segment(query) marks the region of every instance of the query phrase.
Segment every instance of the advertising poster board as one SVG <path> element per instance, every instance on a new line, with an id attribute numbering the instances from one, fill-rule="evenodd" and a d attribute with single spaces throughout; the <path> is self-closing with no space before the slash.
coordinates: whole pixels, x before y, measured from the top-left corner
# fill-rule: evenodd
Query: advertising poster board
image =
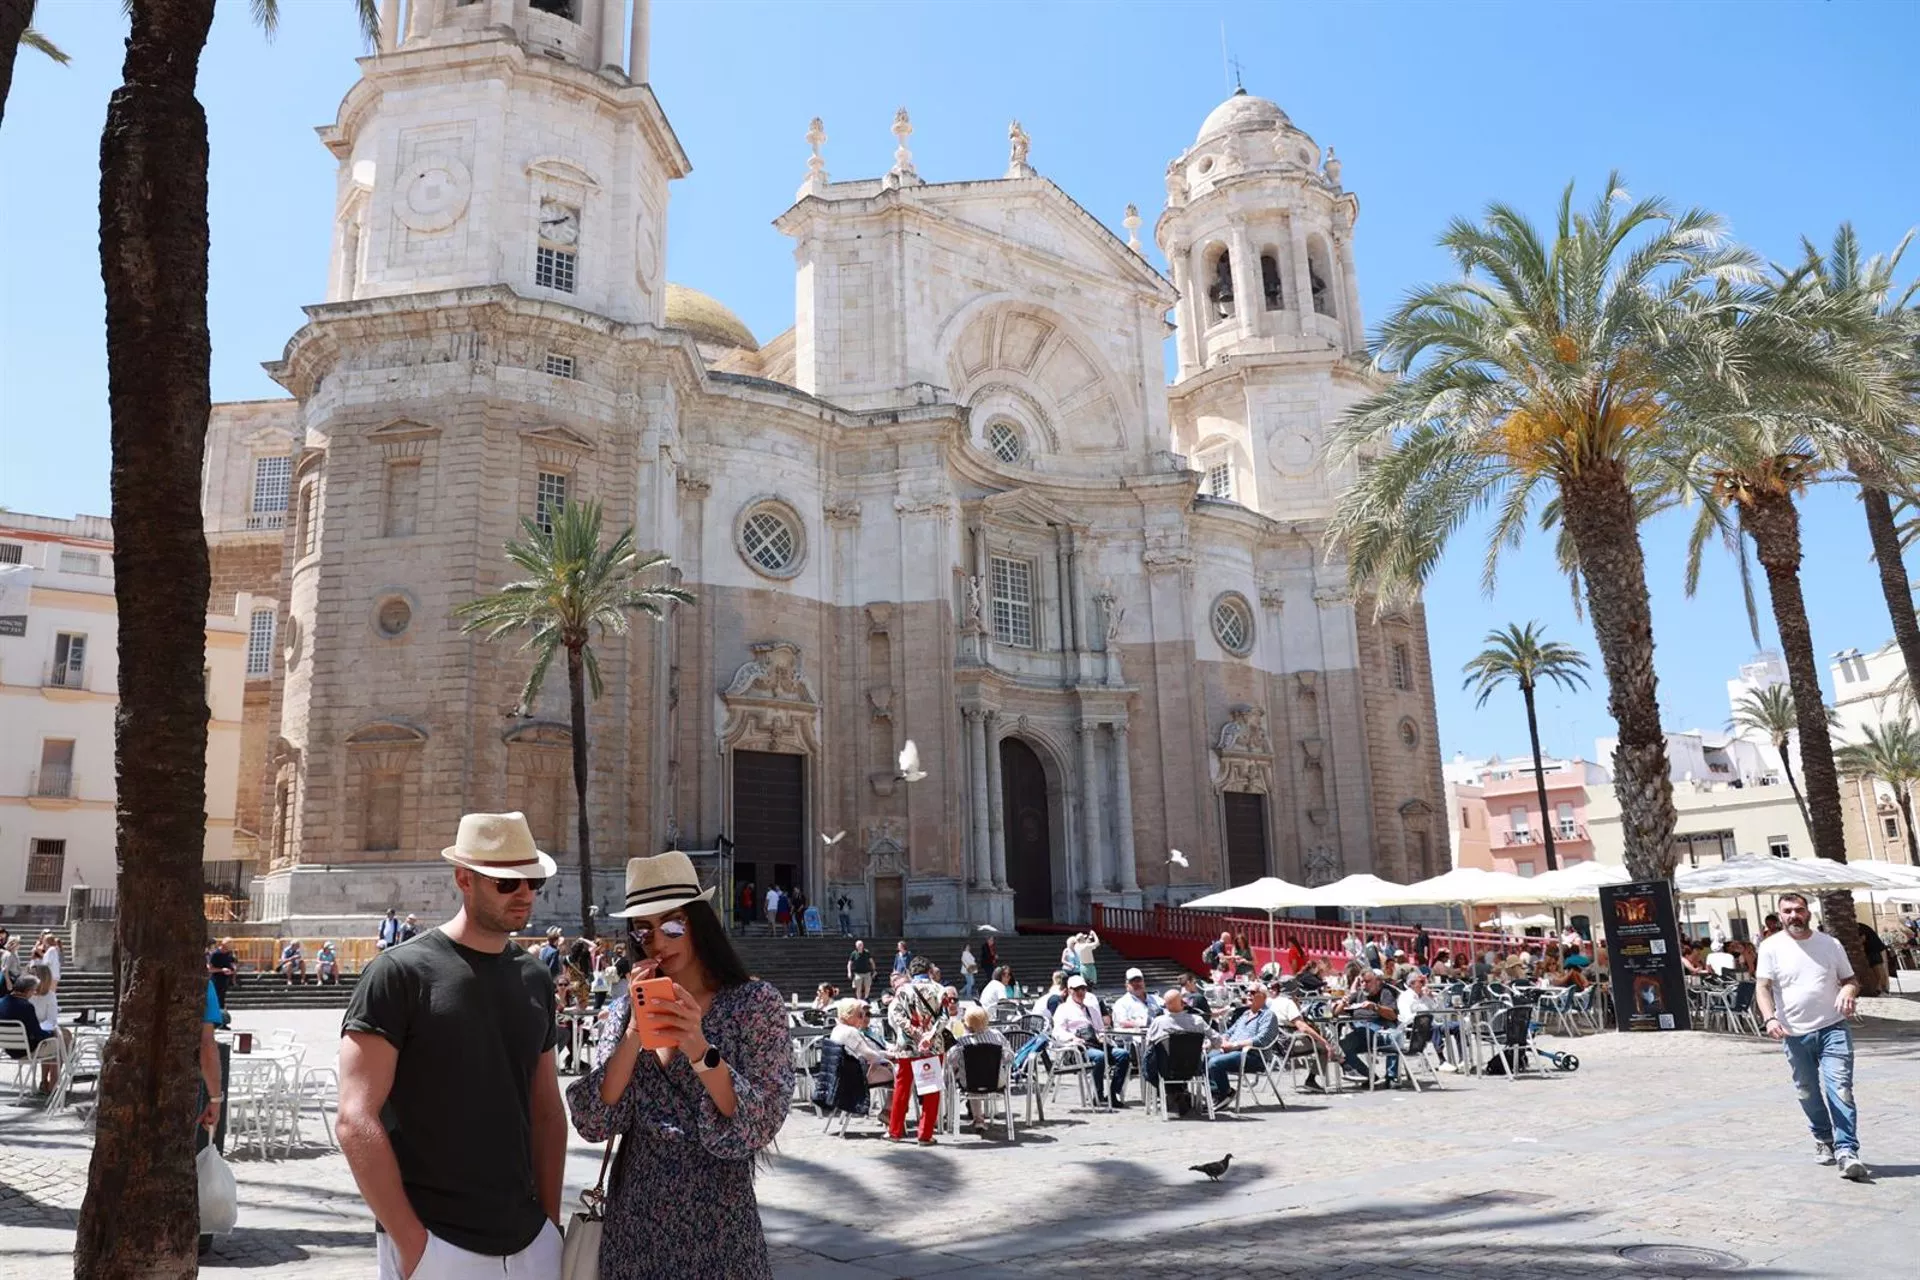
<path id="1" fill-rule="evenodd" d="M 1610 967 L 1612 1006 L 1619 1031 L 1689 1031 L 1690 1017 L 1671 882 L 1661 880 L 1600 887 L 1600 907 Z"/>

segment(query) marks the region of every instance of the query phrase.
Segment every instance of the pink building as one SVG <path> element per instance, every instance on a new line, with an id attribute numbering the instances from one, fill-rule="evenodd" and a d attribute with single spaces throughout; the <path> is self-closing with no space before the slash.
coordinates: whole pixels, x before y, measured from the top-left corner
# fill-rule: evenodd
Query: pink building
<path id="1" fill-rule="evenodd" d="M 1458 757 L 1446 769 L 1456 864 L 1531 876 L 1546 870 L 1545 833 L 1551 828 L 1560 865 L 1593 859 L 1594 851 L 1587 824 L 1587 787 L 1611 781 L 1607 770 L 1584 760 L 1544 760 L 1547 812 L 1542 814 L 1531 759 L 1471 761 Z"/>

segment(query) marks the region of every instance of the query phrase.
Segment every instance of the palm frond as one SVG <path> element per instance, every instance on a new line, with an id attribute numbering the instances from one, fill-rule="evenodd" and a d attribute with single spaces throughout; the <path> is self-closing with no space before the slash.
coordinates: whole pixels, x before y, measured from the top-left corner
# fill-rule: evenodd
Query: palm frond
<path id="1" fill-rule="evenodd" d="M 33 27 L 28 27 L 22 31 L 18 41 L 19 46 L 33 49 L 61 65 L 69 65 L 71 61 L 70 56 L 60 49 L 47 37 Z"/>

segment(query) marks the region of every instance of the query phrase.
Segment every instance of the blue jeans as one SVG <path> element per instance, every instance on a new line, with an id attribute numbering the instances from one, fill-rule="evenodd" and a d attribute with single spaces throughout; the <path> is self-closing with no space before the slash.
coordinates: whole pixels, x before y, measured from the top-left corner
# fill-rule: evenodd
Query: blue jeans
<path id="1" fill-rule="evenodd" d="M 838 923 L 843 936 L 852 936 L 853 928 L 849 912 L 841 911 L 838 915 Z"/>
<path id="2" fill-rule="evenodd" d="M 1785 1037 L 1783 1043 L 1791 1068 L 1797 1096 L 1815 1140 L 1830 1144 L 1838 1155 L 1858 1153 L 1857 1114 L 1853 1093 L 1853 1048 L 1849 1030 L 1844 1022 L 1818 1031 Z"/>
<path id="3" fill-rule="evenodd" d="M 972 971 L 965 971 L 963 988 L 960 994 L 962 998 L 971 998 L 975 993 L 976 972 Z"/>
<path id="4" fill-rule="evenodd" d="M 1263 1069 L 1263 1060 L 1259 1049 L 1241 1051 L 1215 1052 L 1208 1057 L 1207 1074 L 1210 1087 L 1216 1099 L 1223 1097 L 1233 1090 L 1232 1079 L 1238 1076 L 1244 1062 L 1247 1068 L 1253 1070 Z"/>
<path id="5" fill-rule="evenodd" d="M 1106 1102 L 1109 1075 L 1111 1079 L 1112 1098 L 1119 1099 L 1124 1095 L 1126 1081 L 1132 1065 L 1131 1051 L 1123 1046 L 1111 1046 L 1106 1048 L 1087 1047 L 1085 1051 L 1093 1081 L 1096 1098 L 1103 1106 Z"/>

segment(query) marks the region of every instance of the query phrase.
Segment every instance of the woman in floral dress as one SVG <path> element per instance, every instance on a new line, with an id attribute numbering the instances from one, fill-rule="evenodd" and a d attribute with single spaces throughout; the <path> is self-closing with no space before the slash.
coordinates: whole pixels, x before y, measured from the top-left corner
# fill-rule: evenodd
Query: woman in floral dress
<path id="1" fill-rule="evenodd" d="M 770 984 L 749 978 L 684 853 L 629 861 L 626 916 L 635 964 L 627 988 L 610 1006 L 592 1071 L 571 1085 L 568 1096 L 574 1126 L 587 1141 L 621 1138 L 611 1177 L 599 1260 L 601 1280 L 692 1280 L 697 1277 L 755 1280 L 772 1276 L 753 1186 L 753 1157 L 773 1141 L 786 1116 L 794 1083 L 784 1000 Z M 637 983 L 658 975 L 673 980 L 674 1001 L 647 1003 L 635 1018 Z M 675 1047 L 651 1051 L 640 1047 L 640 1025 L 649 1024 Z"/>

